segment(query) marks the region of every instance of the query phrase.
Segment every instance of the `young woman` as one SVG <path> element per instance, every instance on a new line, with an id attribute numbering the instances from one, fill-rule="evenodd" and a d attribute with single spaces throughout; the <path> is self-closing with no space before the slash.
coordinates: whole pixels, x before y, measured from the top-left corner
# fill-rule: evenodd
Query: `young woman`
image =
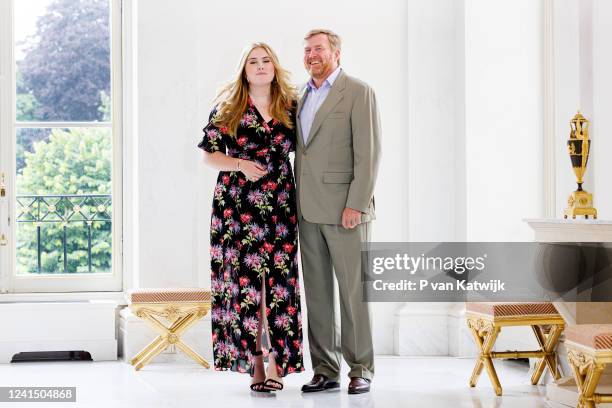
<path id="1" fill-rule="evenodd" d="M 288 154 L 295 150 L 294 107 L 297 93 L 288 81 L 288 72 L 281 67 L 273 50 L 265 43 L 255 43 L 246 49 L 241 58 L 237 75 L 220 93 L 199 146 L 204 150 L 204 162 L 220 171 L 214 191 L 210 238 L 212 306 L 212 331 L 215 369 L 251 373 L 251 389 L 260 393 L 283 389 L 282 376 L 303 370 L 302 330 L 297 257 L 297 222 L 294 178 Z M 264 368 L 263 343 L 268 354 L 268 368 Z"/>

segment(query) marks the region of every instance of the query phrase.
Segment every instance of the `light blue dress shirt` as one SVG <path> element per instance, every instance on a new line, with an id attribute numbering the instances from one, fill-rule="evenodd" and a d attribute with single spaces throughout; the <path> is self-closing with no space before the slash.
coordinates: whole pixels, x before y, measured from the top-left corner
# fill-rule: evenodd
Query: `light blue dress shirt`
<path id="1" fill-rule="evenodd" d="M 339 67 L 329 75 L 319 88 L 316 87 L 311 77 L 310 81 L 307 84 L 306 96 L 300 114 L 300 120 L 303 140 L 306 145 L 311 128 L 316 114 L 322 104 L 325 100 L 333 84 L 337 78 L 341 70 L 341 67 Z"/>

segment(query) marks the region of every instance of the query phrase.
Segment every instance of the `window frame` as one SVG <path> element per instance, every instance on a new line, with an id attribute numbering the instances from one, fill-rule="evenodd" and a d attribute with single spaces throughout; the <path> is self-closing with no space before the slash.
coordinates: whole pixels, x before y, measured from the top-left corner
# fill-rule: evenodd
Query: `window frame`
<path id="1" fill-rule="evenodd" d="M 0 246 L 0 293 L 78 292 L 123 291 L 123 196 L 122 192 L 123 124 L 123 98 L 122 79 L 123 57 L 122 30 L 122 0 L 109 0 L 110 10 L 110 33 L 111 51 L 110 55 L 112 110 L 111 122 L 16 122 L 16 84 L 14 50 L 14 4 L 16 0 L 0 0 L 0 171 L 6 175 L 6 197 L 0 198 L 0 234 L 5 234 L 7 246 Z M 33 127 L 59 128 L 94 127 L 105 127 L 111 129 L 112 139 L 111 193 L 112 197 L 112 264 L 111 273 L 89 273 L 16 275 L 16 199 L 15 195 L 16 143 L 16 129 Z"/>

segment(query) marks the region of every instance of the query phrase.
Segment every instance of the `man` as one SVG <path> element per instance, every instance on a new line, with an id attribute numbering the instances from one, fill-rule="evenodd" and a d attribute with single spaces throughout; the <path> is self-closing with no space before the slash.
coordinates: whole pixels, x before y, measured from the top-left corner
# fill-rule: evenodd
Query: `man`
<path id="1" fill-rule="evenodd" d="M 342 353 L 350 368 L 349 394 L 369 392 L 374 370 L 374 357 L 368 304 L 362 298 L 360 243 L 369 241 L 370 221 L 375 218 L 373 193 L 380 155 L 379 118 L 374 92 L 368 85 L 346 74 L 340 66 L 341 39 L 330 30 L 318 29 L 309 31 L 305 38 L 304 64 L 311 77 L 299 101 L 297 111 L 297 148 L 295 161 L 300 241 L 308 320 L 308 332 L 314 378 L 302 387 L 302 392 L 314 392 L 338 387 Z M 333 274 L 338 282 L 340 301 L 340 345 L 337 338 L 334 308 Z"/>

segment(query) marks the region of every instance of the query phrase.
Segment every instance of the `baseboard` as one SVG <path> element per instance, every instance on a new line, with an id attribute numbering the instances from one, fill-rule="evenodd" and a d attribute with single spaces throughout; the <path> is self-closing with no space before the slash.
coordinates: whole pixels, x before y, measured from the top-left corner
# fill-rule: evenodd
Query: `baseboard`
<path id="1" fill-rule="evenodd" d="M 116 317 L 117 302 L 112 301 L 103 301 L 28 302 L 0 302 L 0 315 L 2 315 L 2 330 L 0 334 L 0 363 L 9 363 L 14 355 L 21 352 L 65 351 L 81 350 L 89 352 L 94 361 L 117 359 Z"/>

